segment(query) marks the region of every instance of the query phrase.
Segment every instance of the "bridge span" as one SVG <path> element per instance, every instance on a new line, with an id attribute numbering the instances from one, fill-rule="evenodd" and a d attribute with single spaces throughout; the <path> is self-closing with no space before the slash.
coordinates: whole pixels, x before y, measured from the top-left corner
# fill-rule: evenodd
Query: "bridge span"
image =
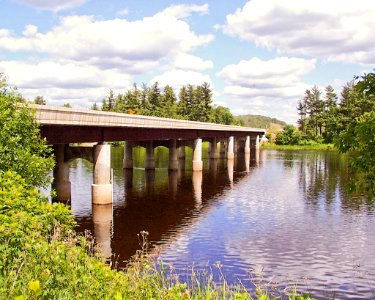
<path id="1" fill-rule="evenodd" d="M 145 170 L 155 170 L 154 149 L 159 146 L 169 147 L 169 170 L 176 170 L 184 166 L 178 161 L 185 158 L 185 146 L 193 148 L 193 156 L 192 171 L 201 172 L 203 168 L 202 153 L 202 142 L 209 141 L 209 157 L 214 160 L 220 157 L 225 157 L 228 161 L 233 160 L 236 153 L 240 151 L 250 154 L 250 147 L 259 148 L 259 136 L 266 133 L 265 129 L 235 126 L 155 117 L 80 109 L 76 109 L 38 105 L 31 105 L 36 111 L 36 119 L 40 124 L 42 137 L 46 138 L 47 142 L 55 147 L 56 167 L 54 173 L 55 186 L 58 200 L 70 200 L 69 164 L 69 143 L 94 143 L 91 159 L 94 164 L 92 191 L 92 198 L 93 204 L 105 204 L 112 203 L 112 193 L 110 155 L 110 145 L 106 142 L 117 141 L 125 141 L 125 150 L 123 162 L 124 169 L 133 169 L 133 147 L 142 146 L 146 148 Z"/>

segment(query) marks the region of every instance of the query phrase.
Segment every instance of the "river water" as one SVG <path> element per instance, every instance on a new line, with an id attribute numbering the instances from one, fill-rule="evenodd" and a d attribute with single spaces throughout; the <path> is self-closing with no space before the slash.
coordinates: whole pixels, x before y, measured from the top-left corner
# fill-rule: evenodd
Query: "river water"
<path id="1" fill-rule="evenodd" d="M 156 171 L 146 171 L 141 167 L 145 150 L 137 149 L 135 155 L 135 167 L 133 172 L 125 172 L 122 168 L 123 147 L 112 147 L 112 166 L 114 170 L 114 206 L 91 207 L 92 164 L 80 159 L 70 162 L 70 178 L 72 185 L 72 209 L 81 231 L 90 230 L 108 257 L 113 252 L 120 267 L 140 248 L 138 233 L 147 230 L 152 252 L 157 252 L 161 260 L 170 265 L 183 277 L 193 269 L 211 272 L 216 280 L 223 274 L 229 283 L 240 283 L 249 288 L 253 288 L 255 282 L 270 286 L 275 285 L 279 289 L 289 286 L 302 290 L 319 299 L 375 299 L 375 205 L 373 199 L 359 195 L 347 195 L 345 188 L 347 181 L 347 158 L 334 152 L 304 151 L 280 151 L 262 150 L 259 155 L 251 152 L 250 167 L 246 167 L 246 157 L 238 156 L 233 165 L 228 166 L 225 159 L 211 161 L 204 156 L 204 172 L 191 172 L 191 157 L 186 157 L 186 169 L 168 173 L 168 150 L 161 148 L 156 149 Z"/>

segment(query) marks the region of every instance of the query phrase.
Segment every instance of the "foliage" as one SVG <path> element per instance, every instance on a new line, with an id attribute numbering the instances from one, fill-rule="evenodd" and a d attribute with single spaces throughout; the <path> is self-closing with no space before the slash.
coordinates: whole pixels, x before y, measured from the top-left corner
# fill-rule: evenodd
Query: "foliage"
<path id="1" fill-rule="evenodd" d="M 333 137 L 334 117 L 336 112 L 337 96 L 332 86 L 327 86 L 325 89 L 325 94 L 323 99 L 322 97 L 322 93 L 317 86 L 313 86 L 310 90 L 307 89 L 303 98 L 299 102 L 297 108 L 299 117 L 298 123 L 300 131 L 302 132 L 305 138 L 310 139 L 318 140 L 320 139 L 327 143 L 332 142 Z"/>
<path id="2" fill-rule="evenodd" d="M 37 186 L 44 186 L 51 181 L 47 176 L 47 172 L 51 170 L 54 164 L 53 159 L 50 155 L 51 151 L 47 146 L 45 141 L 41 139 L 38 126 L 34 118 L 34 113 L 31 109 L 18 93 L 13 89 L 7 86 L 4 78 L 0 87 L 0 126 L 1 130 L 0 143 L 0 171 L 13 170 L 22 176 L 29 184 Z"/>
<path id="3" fill-rule="evenodd" d="M 46 101 L 44 100 L 43 96 L 37 96 L 36 98 L 35 96 L 34 102 L 35 104 L 42 105 L 46 105 Z"/>
<path id="4" fill-rule="evenodd" d="M 236 116 L 236 119 L 240 122 L 242 126 L 254 127 L 255 128 L 270 128 L 270 127 L 272 123 L 277 124 L 278 124 L 282 126 L 288 125 L 283 121 L 281 121 L 275 118 L 268 117 L 259 115 L 239 115 L 241 116 Z"/>
<path id="5" fill-rule="evenodd" d="M 294 126 L 290 125 L 286 125 L 283 130 L 276 135 L 276 144 L 279 145 L 297 145 L 301 141 L 302 135 Z"/>
<path id="6" fill-rule="evenodd" d="M 102 102 L 102 111 L 111 111 L 161 117 L 206 122 L 212 122 L 224 124 L 238 124 L 229 109 L 221 106 L 215 107 L 212 103 L 212 90 L 208 82 L 198 86 L 186 85 L 188 86 L 182 86 L 177 96 L 171 86 L 167 85 L 162 89 L 157 81 L 149 87 L 144 84 L 140 90 L 135 83 L 132 89 L 128 90 L 123 94 L 115 95 L 111 89 L 108 95 Z"/>
<path id="7" fill-rule="evenodd" d="M 361 174 L 362 178 L 354 182 L 356 189 L 361 188 L 365 188 L 375 193 L 375 142 L 374 138 L 375 134 L 375 73 L 370 73 L 358 78 L 356 83 L 346 87 L 343 93 L 343 99 L 340 105 L 338 112 L 340 119 L 338 123 L 338 130 L 335 141 L 335 144 L 341 152 L 351 152 L 350 166 L 352 172 Z"/>

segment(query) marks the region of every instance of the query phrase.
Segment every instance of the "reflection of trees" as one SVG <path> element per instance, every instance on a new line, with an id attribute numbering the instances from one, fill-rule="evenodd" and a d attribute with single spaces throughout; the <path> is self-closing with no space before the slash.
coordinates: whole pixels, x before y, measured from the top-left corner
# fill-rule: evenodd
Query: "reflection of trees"
<path id="1" fill-rule="evenodd" d="M 308 205 L 318 209 L 324 206 L 330 210 L 338 209 L 349 210 L 357 210 L 362 209 L 364 205 L 369 209 L 373 209 L 369 202 L 369 198 L 361 195 L 351 195 L 346 190 L 348 183 L 347 162 L 347 155 L 341 155 L 336 152 L 330 152 L 313 151 L 309 152 L 296 152 L 293 154 L 296 159 L 297 155 L 300 164 L 299 168 L 300 188 Z"/>

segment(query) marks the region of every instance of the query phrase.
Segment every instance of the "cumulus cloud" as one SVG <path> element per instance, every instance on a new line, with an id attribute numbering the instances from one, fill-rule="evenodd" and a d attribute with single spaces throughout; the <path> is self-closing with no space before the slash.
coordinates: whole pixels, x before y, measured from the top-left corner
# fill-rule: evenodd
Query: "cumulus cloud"
<path id="1" fill-rule="evenodd" d="M 94 66 L 89 66 L 80 64 L 68 63 L 67 64 L 48 61 L 41 62 L 36 64 L 31 64 L 15 61 L 2 61 L 0 64 L 0 71 L 6 74 L 11 84 L 16 86 L 21 90 L 24 97 L 31 100 L 39 95 L 43 95 L 50 104 L 54 104 L 61 105 L 62 103 L 69 102 L 75 106 L 87 106 L 91 103 L 103 98 L 109 89 L 119 90 L 123 90 L 131 85 L 131 78 L 127 75 L 123 73 L 110 70 L 102 70 Z"/>
<path id="2" fill-rule="evenodd" d="M 242 114 L 247 113 L 264 114 L 278 117 L 292 123 L 296 119 L 295 108 L 298 100 L 309 86 L 302 81 L 301 77 L 311 72 L 315 69 L 316 59 L 305 59 L 299 58 L 279 57 L 265 61 L 255 57 L 248 60 L 243 60 L 236 64 L 232 64 L 224 67 L 217 75 L 227 82 L 223 92 L 230 100 L 229 106 L 234 107 L 234 112 L 242 111 Z"/>
<path id="3" fill-rule="evenodd" d="M 180 69 L 196 71 L 200 71 L 213 68 L 214 64 L 211 60 L 203 60 L 202 58 L 186 53 L 180 53 L 175 59 L 174 63 L 174 67 Z"/>
<path id="4" fill-rule="evenodd" d="M 12 0 L 15 2 L 29 6 L 34 8 L 46 10 L 57 11 L 80 6 L 86 2 L 86 0 L 63 0 L 65 1 L 57 0 Z"/>
<path id="5" fill-rule="evenodd" d="M 200 85 L 206 82 L 210 84 L 212 83 L 211 78 L 207 75 L 203 74 L 199 72 L 192 71 L 176 70 L 165 71 L 163 74 L 154 77 L 150 82 L 151 83 L 158 82 L 161 86 L 170 85 L 177 90 L 184 85 L 190 84 L 195 86 Z"/>
<path id="6" fill-rule="evenodd" d="M 173 16 L 177 18 L 185 18 L 190 16 L 194 13 L 199 13 L 197 14 L 203 15 L 208 14 L 209 10 L 209 5 L 207 4 L 200 5 L 194 4 L 179 4 L 177 5 L 172 5 L 163 10 L 162 14 L 164 15 Z"/>
<path id="7" fill-rule="evenodd" d="M 235 13 L 226 16 L 226 23 L 223 27 L 224 32 L 232 36 L 237 36 L 244 40 L 254 42 L 256 45 L 276 50 L 282 53 L 300 54 L 323 57 L 329 60 L 368 64 L 375 64 L 375 18 L 375 2 L 371 0 L 348 1 L 334 0 L 327 1 L 323 0 L 253 0 L 247 2 L 243 8 L 237 9 Z"/>
<path id="8" fill-rule="evenodd" d="M 34 25 L 27 25 L 22 36 L 17 36 L 8 30 L 0 30 L 0 49 L 11 52 L 23 51 L 30 52 L 37 52 L 59 58 L 82 62 L 92 63 L 104 69 L 114 67 L 113 61 L 120 67 L 131 66 L 135 61 L 137 64 L 136 71 L 145 72 L 155 67 L 155 62 L 177 54 L 187 52 L 208 43 L 213 39 L 212 35 L 198 35 L 191 30 L 188 23 L 171 16 L 159 13 L 154 16 L 135 21 L 129 21 L 125 19 L 99 20 L 92 16 L 70 16 L 62 18 L 59 24 L 46 33 L 40 33 Z"/>

